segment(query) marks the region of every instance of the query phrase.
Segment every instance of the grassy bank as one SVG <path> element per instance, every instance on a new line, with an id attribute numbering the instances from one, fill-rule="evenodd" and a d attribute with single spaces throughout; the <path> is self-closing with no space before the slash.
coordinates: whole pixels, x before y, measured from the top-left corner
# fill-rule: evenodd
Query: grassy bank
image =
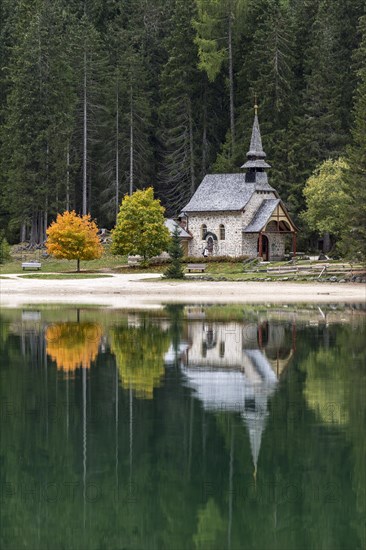
<path id="1" fill-rule="evenodd" d="M 299 269 L 298 273 L 287 272 L 286 269 L 291 269 L 292 264 L 285 262 L 271 262 L 267 264 L 260 264 L 255 262 L 227 261 L 227 259 L 214 258 L 206 261 L 206 272 L 202 274 L 188 274 L 186 280 L 236 281 L 287 281 L 299 282 L 333 280 L 350 280 L 355 274 L 365 278 L 365 266 L 355 265 L 333 261 L 326 262 L 329 266 L 329 271 L 322 274 L 314 269 L 325 262 L 310 262 L 306 260 L 295 262 Z M 99 277 L 113 273 L 153 273 L 162 274 L 166 268 L 166 265 L 151 265 L 147 267 L 135 266 L 129 266 L 126 257 L 112 255 L 107 248 L 101 259 L 81 262 L 81 273 L 76 273 L 76 261 L 58 260 L 51 257 L 44 257 L 41 250 L 29 251 L 21 251 L 16 245 L 12 250 L 11 260 L 0 266 L 0 273 L 5 276 L 10 273 L 21 274 L 27 278 L 52 279 L 66 279 Z M 39 261 L 42 265 L 41 272 L 33 273 L 22 271 L 21 263 L 27 261 Z M 339 273 L 334 272 L 339 265 Z M 309 268 L 307 272 L 301 270 Z M 267 271 L 268 268 L 276 272 Z M 203 263 L 199 258 L 198 262 Z"/>

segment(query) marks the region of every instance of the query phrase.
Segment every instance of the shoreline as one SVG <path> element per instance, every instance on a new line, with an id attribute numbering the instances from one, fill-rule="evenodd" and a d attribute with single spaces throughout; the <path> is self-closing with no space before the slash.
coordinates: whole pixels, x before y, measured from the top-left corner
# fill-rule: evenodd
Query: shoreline
<path id="1" fill-rule="evenodd" d="M 274 304 L 301 303 L 366 303 L 366 285 L 358 283 L 301 283 L 285 282 L 195 281 L 171 281 L 157 280 L 157 274 L 114 274 L 110 277 L 93 279 L 49 280 L 33 279 L 21 279 L 18 274 L 7 274 L 5 279 L 0 279 L 0 307 L 18 307 L 28 304 L 86 304 L 118 308 L 152 307 L 167 303 L 243 304 L 268 303 Z"/>

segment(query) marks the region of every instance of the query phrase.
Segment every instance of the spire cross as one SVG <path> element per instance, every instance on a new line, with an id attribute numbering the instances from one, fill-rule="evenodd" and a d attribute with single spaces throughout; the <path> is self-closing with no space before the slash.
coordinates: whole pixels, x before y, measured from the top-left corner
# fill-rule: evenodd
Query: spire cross
<path id="1" fill-rule="evenodd" d="M 255 96 L 254 100 L 255 104 L 254 105 L 255 115 L 259 114 L 258 113 L 257 97 L 257 95 L 255 92 Z"/>

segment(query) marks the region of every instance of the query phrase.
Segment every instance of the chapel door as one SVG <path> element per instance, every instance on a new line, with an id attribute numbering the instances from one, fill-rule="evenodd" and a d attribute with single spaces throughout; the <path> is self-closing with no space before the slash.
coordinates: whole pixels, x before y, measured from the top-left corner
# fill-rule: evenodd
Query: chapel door
<path id="1" fill-rule="evenodd" d="M 210 254 L 211 253 L 213 252 L 213 239 L 210 235 L 207 240 L 207 248 Z"/>
<path id="2" fill-rule="evenodd" d="M 269 259 L 269 242 L 267 236 L 262 234 L 261 236 L 262 240 L 262 255 L 263 261 L 268 261 Z M 257 249 L 258 255 L 260 252 L 260 238 L 259 236 L 257 243 Z"/>

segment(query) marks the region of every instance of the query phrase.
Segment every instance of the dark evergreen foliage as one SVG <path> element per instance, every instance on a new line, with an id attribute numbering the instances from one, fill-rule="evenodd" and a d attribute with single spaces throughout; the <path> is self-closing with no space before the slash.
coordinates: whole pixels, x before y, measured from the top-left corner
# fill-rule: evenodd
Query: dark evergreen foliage
<path id="1" fill-rule="evenodd" d="M 184 279 L 184 271 L 182 261 L 184 254 L 180 241 L 179 234 L 179 229 L 177 225 L 172 236 L 170 246 L 168 251 L 170 255 L 171 262 L 165 271 L 164 276 L 171 279 Z"/>
<path id="2" fill-rule="evenodd" d="M 257 94 L 263 141 L 272 170 L 271 183 L 280 193 L 294 219 L 301 225 L 298 215 L 304 208 L 303 188 L 308 177 L 322 161 L 344 155 L 350 146 L 354 172 L 362 180 L 360 132 L 365 91 L 360 67 L 366 59 L 351 61 L 360 49 L 365 0 L 218 0 L 211 5 L 201 0 L 106 1 L 90 0 L 81 3 L 74 0 L 3 0 L 1 7 L 0 54 L 2 61 L 0 72 L 0 224 L 11 243 L 21 239 L 43 242 L 46 225 L 66 208 L 82 211 L 84 203 L 100 226 L 113 227 L 121 198 L 127 192 L 152 185 L 170 215 L 177 215 L 207 172 L 237 172 L 245 159 L 252 122 L 254 98 Z"/>

